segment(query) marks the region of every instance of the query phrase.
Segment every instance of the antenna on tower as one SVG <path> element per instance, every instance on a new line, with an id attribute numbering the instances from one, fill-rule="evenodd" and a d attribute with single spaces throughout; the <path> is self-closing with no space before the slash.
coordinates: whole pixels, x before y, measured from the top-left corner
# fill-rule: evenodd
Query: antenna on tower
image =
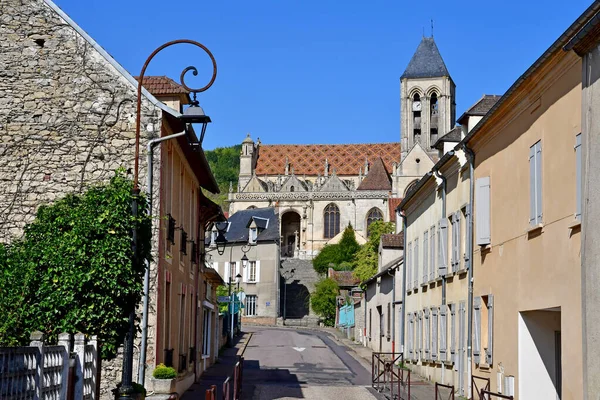
<path id="1" fill-rule="evenodd" d="M 434 35 L 434 21 L 435 20 L 431 19 L 431 35 L 432 39 Z"/>

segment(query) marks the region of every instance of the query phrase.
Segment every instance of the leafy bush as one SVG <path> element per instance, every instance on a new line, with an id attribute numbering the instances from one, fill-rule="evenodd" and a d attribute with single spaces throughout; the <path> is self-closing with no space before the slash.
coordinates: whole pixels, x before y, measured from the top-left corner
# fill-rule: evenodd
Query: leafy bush
<path id="1" fill-rule="evenodd" d="M 108 184 L 89 188 L 84 194 L 67 196 L 51 205 L 40 206 L 33 222 L 26 226 L 23 237 L 9 245 L 0 248 L 0 345 L 22 345 L 27 343 L 31 332 L 37 330 L 42 331 L 50 341 L 55 341 L 59 332 L 84 332 L 89 335 L 97 335 L 101 343 L 101 357 L 107 360 L 114 357 L 129 328 L 128 317 L 135 309 L 141 299 L 145 267 L 144 260 L 150 258 L 151 222 L 147 214 L 147 204 L 144 196 L 139 196 L 138 217 L 135 221 L 131 215 L 132 181 L 126 178 L 123 171 L 118 171 Z M 135 224 L 138 230 L 138 257 L 132 264 L 131 229 Z"/>
<path id="2" fill-rule="evenodd" d="M 323 317 L 325 325 L 332 326 L 335 324 L 336 307 L 336 298 L 339 292 L 339 286 L 334 280 L 328 278 L 320 280 L 316 285 L 315 291 L 311 296 L 311 304 L 314 311 L 319 315 Z"/>
<path id="3" fill-rule="evenodd" d="M 230 181 L 232 182 L 234 191 L 237 190 L 237 186 L 239 171 L 241 144 L 229 147 L 217 148 L 213 150 L 206 150 L 205 154 L 220 190 L 219 194 L 206 193 L 208 197 L 219 205 L 223 206 L 227 205 Z"/>
<path id="4" fill-rule="evenodd" d="M 355 254 L 355 264 L 354 275 L 362 282 L 366 280 L 377 273 L 378 263 L 378 252 L 380 239 L 382 234 L 394 233 L 395 229 L 395 224 L 391 222 L 375 221 L 370 226 L 370 233 L 369 240 L 365 244 L 361 246 L 359 251 Z"/>
<path id="5" fill-rule="evenodd" d="M 155 379 L 172 379 L 177 377 L 177 373 L 175 369 L 172 367 L 168 367 L 161 363 L 154 369 L 153 374 L 152 374 Z"/>
<path id="6" fill-rule="evenodd" d="M 313 260 L 313 266 L 316 271 L 320 273 L 326 273 L 329 267 L 331 267 L 337 270 L 351 270 L 352 268 L 347 265 L 342 266 L 343 263 L 348 263 L 352 262 L 355 254 L 359 249 L 360 247 L 356 240 L 354 231 L 351 225 L 348 225 L 344 231 L 340 242 L 337 244 L 326 245 Z"/>

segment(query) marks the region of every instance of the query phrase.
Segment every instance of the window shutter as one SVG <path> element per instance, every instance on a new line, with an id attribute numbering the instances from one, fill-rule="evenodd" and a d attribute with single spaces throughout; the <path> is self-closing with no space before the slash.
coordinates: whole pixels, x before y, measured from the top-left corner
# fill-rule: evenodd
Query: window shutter
<path id="1" fill-rule="evenodd" d="M 256 275 L 255 280 L 256 282 L 260 282 L 260 261 L 257 260 L 256 263 Z"/>
<path id="2" fill-rule="evenodd" d="M 461 258 L 462 258 L 461 251 L 462 234 L 461 227 L 461 212 L 460 210 L 456 212 L 456 229 L 457 233 L 456 248 L 456 264 L 457 262 L 456 270 L 460 270 Z"/>
<path id="3" fill-rule="evenodd" d="M 467 224 L 469 223 L 469 218 L 471 214 L 471 208 L 470 204 L 467 204 L 465 208 L 465 224 L 466 230 L 468 233 L 469 229 Z M 468 251 L 466 250 L 468 246 L 468 245 L 465 246 L 464 261 L 464 268 L 468 270 L 469 269 L 471 264 L 470 259 L 470 255 Z M 465 239 L 465 243 L 467 243 L 466 237 Z"/>
<path id="4" fill-rule="evenodd" d="M 251 262 L 247 262 L 247 263 L 246 267 L 242 269 L 242 274 L 243 282 L 246 283 L 249 281 L 251 265 Z"/>
<path id="5" fill-rule="evenodd" d="M 543 220 L 543 216 L 542 195 L 542 153 L 541 140 L 536 145 L 536 210 L 537 208 L 536 224 L 541 224 Z"/>
<path id="6" fill-rule="evenodd" d="M 416 238 L 414 242 L 413 256 L 414 258 L 414 265 L 413 278 L 414 280 L 413 287 L 416 288 L 418 287 L 419 259 L 419 245 L 418 238 Z"/>
<path id="7" fill-rule="evenodd" d="M 455 359 L 455 369 L 457 370 L 458 365 L 462 364 L 461 357 L 463 357 L 465 350 L 465 339 L 467 335 L 466 332 L 466 305 L 464 300 L 459 303 L 459 316 L 458 320 L 459 328 L 459 334 Z"/>
<path id="8" fill-rule="evenodd" d="M 449 306 L 450 308 L 450 361 L 453 362 L 455 361 L 456 349 L 456 304 L 452 304 Z"/>
<path id="9" fill-rule="evenodd" d="M 433 281 L 435 278 L 436 271 L 435 256 L 435 228 L 436 227 L 432 226 L 430 232 L 430 275 L 429 280 Z"/>
<path id="10" fill-rule="evenodd" d="M 423 239 L 423 279 L 422 283 L 425 284 L 428 280 L 429 275 L 428 274 L 428 263 L 429 259 L 428 254 L 428 233 L 427 230 L 424 234 Z"/>
<path id="11" fill-rule="evenodd" d="M 424 313 L 424 319 L 425 329 L 424 342 L 425 340 L 424 347 L 424 359 L 429 360 L 430 358 L 430 329 L 429 310 L 425 308 Z"/>
<path id="12" fill-rule="evenodd" d="M 536 168 L 535 163 L 536 147 L 535 145 L 530 148 L 529 162 L 530 170 L 530 215 L 529 222 L 531 226 L 535 225 L 537 212 L 536 211 L 536 181 L 536 174 L 535 170 Z"/>
<path id="13" fill-rule="evenodd" d="M 480 364 L 481 339 L 481 305 L 482 301 L 481 297 L 474 297 L 474 305 L 473 336 L 474 334 L 473 343 L 473 357 L 475 364 Z"/>
<path id="14" fill-rule="evenodd" d="M 449 272 L 453 272 L 457 269 L 455 268 L 456 264 L 456 220 L 455 215 L 454 213 L 450 215 L 451 231 L 451 256 L 450 254 L 451 262 L 451 267 Z"/>
<path id="15" fill-rule="evenodd" d="M 582 183 L 581 179 L 582 169 L 582 158 L 581 137 L 581 133 L 576 136 L 576 143 L 575 147 L 576 157 L 576 210 L 575 217 L 577 220 L 581 220 L 582 199 L 581 195 L 582 189 Z"/>
<path id="16" fill-rule="evenodd" d="M 421 340 L 422 334 L 422 316 L 421 312 L 419 312 L 414 314 L 415 324 L 415 357 L 413 358 L 417 359 L 420 358 L 420 355 L 422 351 L 422 344 Z"/>
<path id="17" fill-rule="evenodd" d="M 439 243 L 439 275 L 443 276 L 447 274 L 447 264 L 448 256 L 447 258 L 448 230 L 448 224 L 446 218 L 441 218 L 439 224 L 439 228 L 440 228 L 438 237 Z"/>
<path id="18" fill-rule="evenodd" d="M 409 314 L 408 335 L 408 348 L 409 358 L 413 358 L 413 328 L 413 314 Z"/>
<path id="19" fill-rule="evenodd" d="M 389 339 L 390 337 L 391 317 L 391 303 L 388 303 L 387 306 L 387 312 L 386 331 L 386 335 Z"/>
<path id="20" fill-rule="evenodd" d="M 411 289 L 412 275 L 412 243 L 408 243 L 407 254 L 407 259 L 405 264 L 406 272 L 406 281 L 405 286 L 407 291 Z"/>
<path id="21" fill-rule="evenodd" d="M 447 359 L 447 305 L 441 305 L 440 310 L 440 349 L 439 347 L 440 353 L 440 361 L 446 361 Z"/>
<path id="22" fill-rule="evenodd" d="M 437 360 L 438 344 L 438 308 L 434 306 L 431 310 L 432 316 L 431 320 L 432 328 L 432 338 L 431 355 L 433 360 Z"/>
<path id="23" fill-rule="evenodd" d="M 490 177 L 483 177 L 476 180 L 476 191 L 475 195 L 476 213 L 476 223 L 477 245 L 486 245 L 491 243 L 490 218 Z"/>
<path id="24" fill-rule="evenodd" d="M 488 304 L 487 302 L 488 310 L 488 347 L 486 350 L 486 363 L 491 366 L 493 362 L 493 295 L 489 294 L 488 297 Z"/>
<path id="25" fill-rule="evenodd" d="M 229 281 L 230 275 L 230 266 L 229 262 L 224 262 L 224 269 L 225 267 L 224 276 L 225 280 L 224 278 L 226 285 Z"/>

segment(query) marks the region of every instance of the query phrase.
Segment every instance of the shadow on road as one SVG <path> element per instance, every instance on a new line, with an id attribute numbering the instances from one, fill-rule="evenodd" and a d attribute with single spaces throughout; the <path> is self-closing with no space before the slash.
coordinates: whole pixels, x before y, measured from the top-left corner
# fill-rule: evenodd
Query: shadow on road
<path id="1" fill-rule="evenodd" d="M 268 400 L 281 399 L 282 397 L 297 398 L 304 398 L 302 393 L 301 386 L 302 382 L 298 380 L 297 375 L 290 372 L 290 369 L 275 368 L 261 369 L 259 360 L 245 360 L 244 364 L 242 400 L 250 400 L 254 398 Z"/>

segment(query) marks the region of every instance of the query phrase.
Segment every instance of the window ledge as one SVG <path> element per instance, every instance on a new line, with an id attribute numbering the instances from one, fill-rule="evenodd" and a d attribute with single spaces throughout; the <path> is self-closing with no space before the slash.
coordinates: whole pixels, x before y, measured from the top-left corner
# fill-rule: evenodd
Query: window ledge
<path id="1" fill-rule="evenodd" d="M 443 277 L 442 276 L 438 276 L 435 280 L 435 282 L 439 282 L 442 281 Z"/>
<path id="2" fill-rule="evenodd" d="M 527 231 L 527 234 L 530 235 L 532 234 L 541 233 L 542 230 L 544 225 L 541 223 L 540 223 L 533 226 L 530 226 Z"/>
<path id="3" fill-rule="evenodd" d="M 468 272 L 468 268 L 463 268 L 456 271 L 456 275 L 460 275 Z"/>
<path id="4" fill-rule="evenodd" d="M 478 366 L 480 370 L 488 370 L 492 367 L 488 364 L 484 363 L 480 363 Z"/>
<path id="5" fill-rule="evenodd" d="M 491 243 L 487 243 L 489 244 L 479 245 L 480 249 L 480 252 L 483 253 L 491 252 L 492 248 L 492 247 Z"/>
<path id="6" fill-rule="evenodd" d="M 574 220 L 569 224 L 568 228 L 573 230 L 575 229 L 579 229 L 581 226 L 581 220 L 576 220 L 578 219 Z"/>
<path id="7" fill-rule="evenodd" d="M 419 285 L 422 287 L 425 287 L 429 285 L 429 282 L 423 282 Z"/>
<path id="8" fill-rule="evenodd" d="M 244 282 L 242 283 L 251 284 L 255 284 L 259 282 L 257 281 L 246 281 L 248 282 Z"/>

